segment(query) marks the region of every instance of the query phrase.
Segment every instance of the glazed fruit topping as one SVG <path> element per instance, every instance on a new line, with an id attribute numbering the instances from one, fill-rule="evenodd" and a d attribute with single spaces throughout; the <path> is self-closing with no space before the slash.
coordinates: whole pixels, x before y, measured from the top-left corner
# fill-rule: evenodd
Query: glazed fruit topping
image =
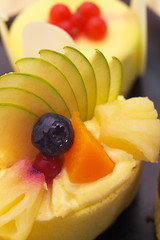
<path id="1" fill-rule="evenodd" d="M 75 13 L 71 13 L 71 12 L 67 6 L 63 4 L 57 4 L 52 7 L 49 14 L 49 23 L 54 24 L 61 28 L 70 34 L 73 39 L 75 39 L 82 34 L 89 38 L 93 40 L 99 40 L 103 39 L 106 35 L 107 31 L 107 25 L 103 18 L 102 18 L 100 9 L 99 8 L 96 4 L 87 1 L 87 2 L 82 3 L 77 9 Z"/>
<path id="2" fill-rule="evenodd" d="M 48 184 L 59 174 L 62 168 L 64 159 L 63 155 L 58 156 L 54 157 L 47 157 L 41 153 L 39 153 L 36 158 L 32 166 L 40 172 L 44 174 L 47 185 Z"/>
<path id="3" fill-rule="evenodd" d="M 55 113 L 49 113 L 42 115 L 38 120 L 34 126 L 32 133 L 32 142 L 35 147 L 39 149 L 41 153 L 42 153 L 46 156 L 51 157 L 57 156 L 62 154 L 69 150 L 73 143 L 74 137 L 74 133 L 71 122 L 70 120 L 63 116 Z"/>

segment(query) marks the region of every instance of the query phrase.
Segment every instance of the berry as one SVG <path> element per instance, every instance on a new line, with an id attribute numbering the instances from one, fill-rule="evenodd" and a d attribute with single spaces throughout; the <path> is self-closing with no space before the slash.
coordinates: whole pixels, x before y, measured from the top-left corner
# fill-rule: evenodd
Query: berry
<path id="1" fill-rule="evenodd" d="M 65 20 L 60 22 L 56 25 L 59 27 L 64 30 L 69 34 L 72 36 L 72 33 L 73 25 L 70 20 Z"/>
<path id="2" fill-rule="evenodd" d="M 54 157 L 47 157 L 45 156 L 41 153 L 39 153 L 36 158 L 34 162 L 33 163 L 33 167 L 38 171 L 44 174 L 46 182 L 49 183 L 59 174 L 61 170 L 63 165 L 64 159 L 63 155 L 58 156 Z"/>
<path id="3" fill-rule="evenodd" d="M 107 26 L 105 22 L 101 16 L 101 12 L 99 7 L 94 3 L 88 1 L 83 3 L 82 3 L 78 8 L 76 12 L 72 14 L 68 7 L 66 5 L 62 4 L 58 4 L 54 5 L 50 11 L 49 22 L 56 25 L 64 30 L 74 39 L 75 39 L 82 33 L 88 37 L 93 40 L 100 40 L 106 36 L 107 28 Z"/>
<path id="4" fill-rule="evenodd" d="M 88 20 L 88 22 L 86 24 L 85 28 L 85 32 L 86 36 L 93 40 L 99 40 L 103 39 L 106 35 L 107 31 L 107 27 L 106 23 L 103 18 L 102 18 L 98 16 L 96 17 L 94 17 Z"/>
<path id="5" fill-rule="evenodd" d="M 50 11 L 49 16 L 49 22 L 56 25 L 60 22 L 65 20 L 69 20 L 71 16 L 72 15 L 70 10 L 66 5 L 62 4 L 57 4 L 53 6 Z"/>
<path id="6" fill-rule="evenodd" d="M 32 142 L 35 147 L 40 150 L 40 152 L 47 156 L 51 157 L 60 155 L 64 153 L 69 150 L 73 143 L 74 137 L 74 133 L 71 122 L 70 120 L 63 116 L 55 113 L 48 113 L 41 116 L 36 123 L 33 128 L 32 135 Z"/>
<path id="7" fill-rule="evenodd" d="M 95 4 L 91 2 L 85 2 L 81 4 L 77 10 L 78 12 L 82 14 L 85 18 L 87 20 L 95 16 L 99 16 L 100 15 L 100 11 L 99 7 Z"/>
<path id="8" fill-rule="evenodd" d="M 78 22 L 77 24 L 74 20 L 74 18 L 72 19 L 71 17 L 71 20 L 68 20 L 57 23 L 59 24 L 56 25 L 64 30 L 69 34 L 70 34 L 70 36 L 74 39 L 78 36 L 80 32 Z"/>
<path id="9" fill-rule="evenodd" d="M 71 17 L 71 21 L 73 25 L 73 28 L 78 30 L 76 31 L 79 33 L 80 33 L 84 27 L 85 23 L 85 19 L 83 15 L 79 12 L 74 13 Z"/>

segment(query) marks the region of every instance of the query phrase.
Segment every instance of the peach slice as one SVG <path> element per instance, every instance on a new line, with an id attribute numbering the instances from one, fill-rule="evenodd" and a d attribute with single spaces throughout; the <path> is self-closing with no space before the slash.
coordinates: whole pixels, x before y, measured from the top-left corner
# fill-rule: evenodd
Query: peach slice
<path id="1" fill-rule="evenodd" d="M 69 151 L 65 153 L 65 159 L 64 166 L 65 166 L 69 176 L 71 182 L 76 183 L 85 183 L 95 181 L 100 178 L 105 176 L 113 171 L 115 164 L 110 158 L 105 151 L 99 141 L 94 138 L 92 134 L 88 131 L 84 124 L 80 120 L 78 116 L 74 115 L 72 118 L 72 122 L 75 134 L 74 142 L 72 146 Z"/>

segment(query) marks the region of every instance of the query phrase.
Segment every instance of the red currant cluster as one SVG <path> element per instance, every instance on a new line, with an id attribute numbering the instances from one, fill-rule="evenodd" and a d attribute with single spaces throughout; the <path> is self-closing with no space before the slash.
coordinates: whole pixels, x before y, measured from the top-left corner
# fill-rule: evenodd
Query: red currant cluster
<path id="1" fill-rule="evenodd" d="M 107 31 L 107 27 L 106 23 L 102 17 L 101 12 L 98 6 L 95 4 L 91 2 L 85 2 L 80 5 L 75 13 L 71 13 L 70 9 L 65 5 L 63 4 L 57 4 L 52 7 L 49 14 L 49 23 L 53 24 L 63 29 L 71 35 L 73 39 L 76 39 L 79 35 L 83 34 L 89 38 L 93 40 L 99 40 L 103 39 L 106 35 Z"/>

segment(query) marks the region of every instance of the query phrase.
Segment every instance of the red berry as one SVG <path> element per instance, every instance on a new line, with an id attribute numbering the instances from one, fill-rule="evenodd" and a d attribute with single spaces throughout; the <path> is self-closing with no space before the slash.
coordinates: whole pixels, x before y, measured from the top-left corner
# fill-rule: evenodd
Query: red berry
<path id="1" fill-rule="evenodd" d="M 100 11 L 99 7 L 95 4 L 91 2 L 84 2 L 84 4 L 83 2 L 77 10 L 79 12 L 84 16 L 86 20 L 87 20 L 95 16 L 99 16 L 100 15 Z"/>
<path id="2" fill-rule="evenodd" d="M 85 28 L 85 32 L 86 36 L 93 40 L 99 40 L 103 39 L 106 35 L 107 31 L 107 27 L 106 23 L 103 18 L 102 18 L 98 16 L 96 17 L 94 17 L 88 20 L 88 22 L 86 24 Z"/>
<path id="3" fill-rule="evenodd" d="M 71 21 L 73 25 L 73 28 L 76 28 L 78 32 L 82 32 L 81 31 L 84 27 L 85 23 L 85 19 L 83 15 L 79 12 L 74 13 L 71 17 Z"/>
<path id="4" fill-rule="evenodd" d="M 74 27 L 74 23 L 70 20 L 66 21 L 68 20 L 60 22 L 56 25 L 66 31 L 69 35 L 70 33 L 70 36 L 74 39 L 78 36 L 79 32 L 79 30 L 75 25 Z"/>
<path id="5" fill-rule="evenodd" d="M 49 16 L 49 22 L 56 25 L 60 22 L 65 20 L 69 20 L 71 16 L 72 15 L 70 10 L 66 5 L 62 4 L 57 4 L 53 6 L 50 11 Z"/>
<path id="6" fill-rule="evenodd" d="M 73 37 L 72 35 L 72 31 L 73 25 L 71 21 L 69 20 L 65 20 L 67 21 L 62 21 L 57 24 L 57 26 L 63 29 L 64 30 Z"/>
<path id="7" fill-rule="evenodd" d="M 39 153 L 36 158 L 33 164 L 33 168 L 34 166 L 39 172 L 44 173 L 45 177 L 47 183 L 50 183 L 60 172 L 62 168 L 63 164 L 63 159 L 64 161 L 63 155 L 58 156 L 54 157 L 47 157 L 42 154 L 42 153 Z"/>

